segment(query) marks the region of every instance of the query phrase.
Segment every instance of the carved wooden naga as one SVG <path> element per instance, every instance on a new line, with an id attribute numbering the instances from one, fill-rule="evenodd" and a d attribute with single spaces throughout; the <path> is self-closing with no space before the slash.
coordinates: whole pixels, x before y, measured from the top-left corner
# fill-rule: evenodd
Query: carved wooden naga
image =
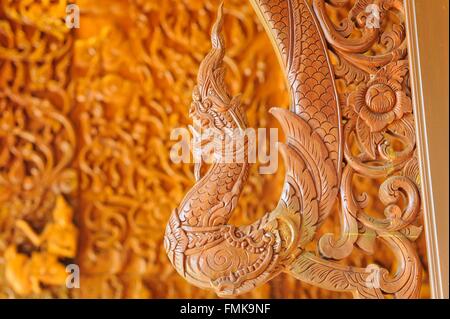
<path id="1" fill-rule="evenodd" d="M 347 146 L 349 135 L 361 126 L 356 114 L 342 122 L 340 111 L 340 99 L 335 86 L 335 75 L 328 56 L 328 45 L 334 49 L 338 57 L 355 66 L 358 59 L 370 60 L 361 74 L 374 69 L 364 100 L 381 117 L 390 106 L 396 118 L 399 112 L 408 113 L 407 97 L 395 91 L 394 80 L 379 81 L 391 69 L 397 82 L 403 81 L 405 64 L 401 59 L 404 55 L 404 41 L 392 46 L 389 55 L 371 59 L 361 54 L 370 47 L 378 36 L 378 30 L 369 30 L 358 40 L 346 39 L 346 30 L 336 31 L 326 16 L 323 0 L 314 1 L 314 12 L 306 0 L 250 0 L 274 44 L 284 69 L 291 96 L 291 109 L 272 108 L 271 113 L 279 120 L 287 141 L 279 146 L 286 168 L 283 192 L 276 208 L 251 225 L 236 227 L 227 223 L 234 210 L 248 175 L 249 165 L 247 161 L 229 163 L 223 160 L 224 152 L 218 152 L 205 175 L 200 177 L 200 164 L 196 165 L 196 183 L 171 215 L 165 234 L 165 247 L 172 264 L 185 279 L 198 287 L 214 289 L 219 296 L 226 296 L 246 293 L 282 272 L 289 273 L 298 279 L 328 289 L 350 292 L 358 298 L 383 298 L 386 293 L 399 298 L 419 297 L 421 271 L 417 255 L 411 244 L 422 229 L 411 224 L 416 218 L 419 210 L 419 200 L 416 185 L 407 175 L 392 176 L 379 163 L 371 167 L 370 163 L 385 155 L 382 144 L 374 149 L 367 146 L 359 156 L 352 155 Z M 222 22 L 222 5 L 212 31 L 212 49 L 201 64 L 190 110 L 194 134 L 208 127 L 233 140 L 235 130 L 246 130 L 247 123 L 245 113 L 238 98 L 231 98 L 224 84 L 224 42 L 221 34 Z M 393 252 L 397 259 L 395 274 L 379 267 L 375 273 L 373 265 L 363 268 L 345 266 L 332 260 L 340 260 L 349 256 L 355 244 L 370 253 L 370 238 L 376 237 L 383 241 Z M 388 176 L 380 189 L 380 199 L 386 206 L 386 219 L 376 219 L 364 213 L 362 201 L 352 194 L 351 180 L 355 172 L 373 177 Z M 339 194 L 341 198 L 341 210 L 342 232 L 336 240 L 332 234 L 327 234 L 318 241 L 318 253 L 306 251 L 305 246 L 314 239 L 317 229 L 329 214 Z M 413 146 L 398 154 L 389 164 L 397 170 L 411 165 Z M 407 206 L 403 211 L 396 203 L 400 192 L 406 196 Z M 400 4 L 396 1 L 380 2 L 384 11 Z M 351 105 L 358 105 L 358 96 L 348 98 Z M 246 152 L 248 145 L 244 145 L 234 152 Z M 382 130 L 369 130 L 368 138 Z M 379 100 L 380 91 L 388 100 Z M 394 95 L 392 104 L 389 99 L 391 90 Z"/>

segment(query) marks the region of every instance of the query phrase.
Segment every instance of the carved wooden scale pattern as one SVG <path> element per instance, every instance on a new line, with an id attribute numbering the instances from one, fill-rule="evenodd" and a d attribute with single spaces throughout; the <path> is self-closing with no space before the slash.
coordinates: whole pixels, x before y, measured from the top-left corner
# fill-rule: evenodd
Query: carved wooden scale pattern
<path id="1" fill-rule="evenodd" d="M 235 208 L 248 176 L 249 163 L 225 163 L 218 158 L 202 178 L 197 170 L 198 180 L 172 214 L 166 229 L 165 246 L 170 260 L 181 276 L 194 285 L 215 290 L 219 296 L 238 295 L 249 291 L 284 272 L 300 280 L 326 289 L 351 292 L 356 298 L 382 298 L 389 295 L 399 298 L 418 298 L 422 274 L 418 256 L 412 244 L 423 229 L 415 225 L 420 209 L 420 198 L 417 186 L 417 164 L 414 156 L 415 142 L 411 100 L 408 91 L 408 68 L 404 28 L 401 23 L 380 35 L 380 28 L 367 27 L 369 1 L 357 1 L 347 18 L 337 27 L 328 19 L 324 0 L 313 0 L 312 5 L 305 0 L 251 0 L 252 4 L 273 43 L 285 74 L 291 100 L 289 109 L 274 108 L 270 111 L 278 119 L 287 139 L 280 147 L 286 167 L 284 187 L 277 207 L 249 226 L 236 227 L 227 223 Z M 239 98 L 231 98 L 224 84 L 224 45 L 222 26 L 223 13 L 221 6 L 212 33 L 212 49 L 201 63 L 190 111 L 195 129 L 213 128 L 227 134 L 227 129 L 245 129 L 248 124 Z M 397 268 L 394 274 L 373 264 L 362 267 L 349 267 L 337 262 L 350 255 L 355 245 L 371 254 L 376 237 L 381 240 L 395 255 Z M 366 199 L 353 193 L 353 178 L 355 174 L 384 179 L 379 189 L 379 199 L 385 206 L 383 219 L 365 214 Z M 316 253 L 305 248 L 314 238 L 318 228 L 327 217 L 340 195 L 341 232 L 337 237 L 327 233 L 319 239 Z M 370 4 L 378 7 L 381 20 L 392 11 L 402 12 L 402 2 L 394 0 L 380 0 Z M 381 38 L 388 50 L 377 57 L 364 54 Z M 342 79 L 356 88 L 351 92 L 337 93 L 337 79 Z M 328 5 L 345 6 L 349 2 L 345 0 L 334 0 Z M 337 67 L 333 68 L 331 58 L 338 60 Z M 353 149 L 351 140 L 356 140 L 357 150 Z"/>

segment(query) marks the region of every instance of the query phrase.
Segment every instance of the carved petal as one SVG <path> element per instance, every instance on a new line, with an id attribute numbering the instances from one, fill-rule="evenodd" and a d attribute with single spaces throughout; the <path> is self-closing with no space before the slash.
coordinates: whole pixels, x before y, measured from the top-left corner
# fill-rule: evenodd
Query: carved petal
<path id="1" fill-rule="evenodd" d="M 357 137 L 360 144 L 366 153 L 374 160 L 376 156 L 375 151 L 376 153 L 376 145 L 371 132 L 370 133 L 370 129 L 362 118 L 358 118 L 357 120 L 356 129 Z"/>
<path id="2" fill-rule="evenodd" d="M 380 131 L 385 128 L 388 124 L 392 123 L 395 119 L 395 115 L 394 111 L 392 111 L 384 113 L 376 113 L 372 111 L 369 110 L 367 106 L 363 105 L 365 106 L 361 107 L 360 113 L 360 117 L 364 119 L 367 124 L 370 128 L 372 132 L 376 132 Z"/>
<path id="3" fill-rule="evenodd" d="M 398 119 L 402 118 L 405 113 L 412 113 L 412 108 L 411 99 L 407 96 L 405 92 L 401 91 L 397 91 L 396 94 L 396 104 L 394 108 L 394 111 L 396 115 L 397 120 Z"/>
<path id="4" fill-rule="evenodd" d="M 349 95 L 348 104 L 353 106 L 356 113 L 359 113 L 361 109 L 365 104 L 364 96 L 368 88 L 364 85 L 360 85 L 357 89 L 356 91 Z"/>
<path id="5" fill-rule="evenodd" d="M 379 79 L 387 79 L 390 86 L 395 90 L 401 90 L 405 77 L 408 72 L 408 66 L 407 61 L 403 60 L 395 62 L 389 64 L 385 67 L 379 70 L 375 76 Z"/>
<path id="6" fill-rule="evenodd" d="M 393 123 L 388 126 L 389 130 L 398 135 L 405 137 L 409 139 L 415 144 L 414 127 L 414 119 L 412 114 L 408 114 L 408 115 L 399 120 L 394 121 Z"/>

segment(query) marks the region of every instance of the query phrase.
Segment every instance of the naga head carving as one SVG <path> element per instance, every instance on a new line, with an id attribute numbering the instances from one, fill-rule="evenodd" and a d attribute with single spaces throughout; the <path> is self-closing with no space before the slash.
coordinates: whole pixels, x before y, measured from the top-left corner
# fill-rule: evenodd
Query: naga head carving
<path id="1" fill-rule="evenodd" d="M 212 48 L 200 65 L 197 80 L 197 85 L 193 88 L 192 99 L 189 114 L 193 120 L 194 126 L 194 130 L 205 129 L 215 129 L 224 133 L 227 129 L 245 129 L 246 125 L 246 118 L 240 102 L 240 96 L 231 97 L 227 90 L 224 82 L 225 76 L 225 70 L 223 62 L 225 52 L 223 35 L 221 33 L 223 22 L 223 6 L 221 3 L 218 13 L 217 19 L 213 26 L 211 36 Z"/>
<path id="2" fill-rule="evenodd" d="M 212 155 L 209 149 L 203 146 L 212 142 L 216 143 L 219 142 L 220 147 L 214 149 L 215 155 L 220 157 L 223 152 L 223 146 L 222 141 L 233 140 L 235 136 L 244 132 L 247 126 L 247 120 L 244 110 L 241 105 L 240 96 L 231 97 L 225 85 L 225 69 L 223 61 L 225 54 L 224 39 L 221 33 L 223 24 L 223 2 L 219 8 L 217 18 L 212 28 L 211 37 L 212 47 L 210 51 L 203 60 L 200 65 L 197 78 L 197 84 L 194 88 L 192 94 L 192 100 L 189 112 L 189 116 L 193 119 L 193 124 L 190 128 L 194 136 L 194 152 L 200 155 L 200 163 L 195 163 L 195 176 L 198 181 L 200 178 L 200 172 L 204 157 L 208 158 Z"/>

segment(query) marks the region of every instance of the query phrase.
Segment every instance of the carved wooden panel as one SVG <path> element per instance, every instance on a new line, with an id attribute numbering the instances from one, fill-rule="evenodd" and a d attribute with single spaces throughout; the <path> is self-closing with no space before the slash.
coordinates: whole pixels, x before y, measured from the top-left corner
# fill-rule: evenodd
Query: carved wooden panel
<path id="1" fill-rule="evenodd" d="M 0 292 L 2 297 L 30 296 L 147 298 L 156 297 L 216 297 L 215 292 L 194 287 L 179 275 L 168 259 L 163 244 L 165 225 L 172 212 L 195 182 L 192 165 L 171 163 L 169 156 L 171 129 L 190 124 L 189 109 L 201 62 L 211 49 L 210 34 L 220 2 L 211 0 L 167 1 L 141 0 L 76 1 L 81 11 L 80 28 L 70 30 L 64 25 L 67 1 L 41 2 L 0 0 L 0 235 Z M 225 81 L 231 96 L 242 93 L 240 103 L 233 104 L 235 111 L 247 118 L 247 127 L 277 127 L 277 121 L 268 113 L 270 106 L 281 106 L 274 114 L 291 137 L 284 154 L 289 158 L 299 133 L 287 128 L 293 121 L 306 132 L 305 141 L 314 140 L 326 166 L 324 175 L 318 177 L 305 168 L 301 178 L 318 193 L 309 195 L 314 229 L 302 227 L 299 245 L 272 245 L 278 238 L 274 235 L 264 245 L 277 260 L 267 258 L 247 272 L 241 286 L 225 273 L 213 284 L 225 294 L 243 292 L 239 297 L 312 298 L 348 298 L 355 291 L 365 294 L 397 293 L 399 297 L 429 297 L 424 239 L 420 232 L 420 205 L 410 97 L 404 19 L 400 1 L 377 1 L 381 11 L 381 29 L 373 30 L 364 29 L 366 1 L 316 1 L 312 3 L 301 1 L 254 1 L 234 0 L 225 2 L 222 31 L 226 48 L 222 66 L 228 71 Z M 281 193 L 284 207 L 294 207 L 298 167 L 310 168 L 312 163 L 294 154 L 298 161 L 272 175 L 258 175 L 258 163 L 249 168 L 247 183 L 236 190 L 241 193 L 230 221 L 233 225 L 250 224 L 275 207 Z M 78 263 L 81 273 L 81 289 L 65 288 L 65 264 Z M 290 209 L 291 219 L 275 218 L 283 238 L 291 226 L 306 224 Z M 317 76 L 328 99 L 326 103 L 316 87 L 309 91 L 301 86 Z M 380 288 L 370 289 L 363 285 L 369 275 L 380 274 Z M 225 233 L 232 237 L 253 230 L 227 227 Z M 294 13 L 291 22 L 275 21 L 287 11 Z M 320 258 L 342 260 L 338 264 L 356 266 L 356 272 Z M 370 263 L 390 272 L 371 272 Z M 291 182 L 282 191 L 285 170 Z M 293 20 L 298 34 L 304 38 L 290 35 Z M 317 183 L 330 182 L 329 189 L 317 188 Z M 305 67 L 303 72 L 297 72 L 299 66 L 308 64 L 317 71 Z M 326 115 L 307 108 L 310 102 Z M 299 119 L 286 112 L 290 99 L 292 111 Z M 255 234 L 249 244 L 256 244 L 259 237 Z M 275 47 L 270 46 L 271 36 L 276 40 Z M 286 77 L 292 93 L 286 91 Z M 296 56 L 300 46 L 304 56 Z M 346 146 L 339 150 L 339 139 Z M 259 261 L 256 252 L 251 261 Z"/>

